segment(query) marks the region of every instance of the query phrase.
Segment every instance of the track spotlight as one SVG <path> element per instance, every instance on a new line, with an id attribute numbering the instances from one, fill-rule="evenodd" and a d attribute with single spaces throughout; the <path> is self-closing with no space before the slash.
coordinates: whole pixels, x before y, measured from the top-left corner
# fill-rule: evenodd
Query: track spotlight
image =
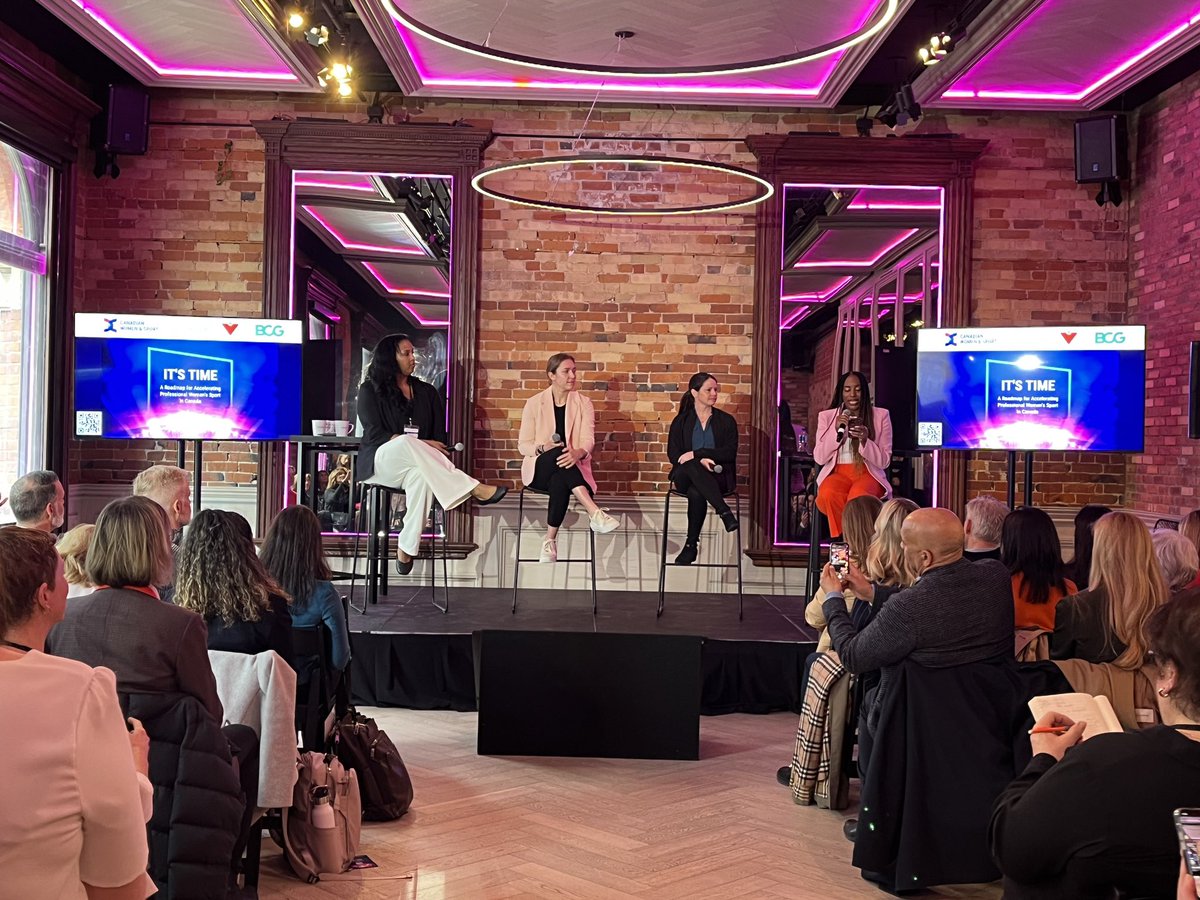
<path id="1" fill-rule="evenodd" d="M 346 80 L 352 73 L 352 67 L 342 62 L 335 62 L 330 68 L 333 78 L 340 82 Z"/>
<path id="2" fill-rule="evenodd" d="M 305 40 L 311 45 L 315 47 L 319 47 L 328 43 L 329 39 L 329 30 L 327 26 L 322 25 L 320 26 L 314 26 L 308 29 L 305 34 Z"/>
<path id="3" fill-rule="evenodd" d="M 343 98 L 350 97 L 353 92 L 352 84 L 348 81 L 341 81 L 338 86 L 337 92 L 339 96 Z"/>
<path id="4" fill-rule="evenodd" d="M 915 121 L 919 119 L 922 113 L 921 105 L 915 101 L 911 85 L 905 83 L 895 95 L 896 120 L 897 124 L 904 125 L 911 121 Z"/>
<path id="5" fill-rule="evenodd" d="M 869 137 L 873 128 L 874 120 L 865 115 L 856 119 L 855 125 L 858 136 L 863 137 Z"/>
<path id="6" fill-rule="evenodd" d="M 927 66 L 935 64 L 941 60 L 947 53 L 952 39 L 948 33 L 940 33 L 934 35 L 929 42 L 929 46 L 920 48 L 918 52 L 923 65 Z"/>
<path id="7" fill-rule="evenodd" d="M 889 129 L 894 129 L 898 123 L 897 115 L 893 112 L 889 111 L 886 112 L 882 111 L 875 116 L 879 122 Z"/>
<path id="8" fill-rule="evenodd" d="M 289 14 L 287 21 L 288 27 L 293 30 L 299 30 L 303 28 L 306 20 L 303 12 L 298 9 L 292 9 Z"/>

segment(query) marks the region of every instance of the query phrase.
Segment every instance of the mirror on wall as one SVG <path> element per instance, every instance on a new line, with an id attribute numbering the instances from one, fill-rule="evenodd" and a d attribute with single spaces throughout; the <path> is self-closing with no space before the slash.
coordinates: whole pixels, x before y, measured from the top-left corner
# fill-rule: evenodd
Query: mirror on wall
<path id="1" fill-rule="evenodd" d="M 327 534 L 351 534 L 355 531 L 356 459 L 361 428 L 356 418 L 356 398 L 374 344 L 382 335 L 399 332 L 409 335 L 417 349 L 417 376 L 435 387 L 449 411 L 455 386 L 452 382 L 452 212 L 454 184 L 453 176 L 397 172 L 300 170 L 293 171 L 293 228 L 291 301 L 293 315 L 307 318 L 304 398 L 306 435 L 294 443 L 289 461 L 290 502 L 303 502 L 315 510 Z"/>
<path id="2" fill-rule="evenodd" d="M 938 317 L 938 272 L 942 238 L 943 190 L 938 187 L 855 184 L 786 184 L 782 203 L 779 340 L 778 423 L 773 486 L 776 494 L 773 542 L 776 547 L 808 545 L 819 471 L 813 457 L 819 412 L 830 407 L 840 373 L 858 370 L 866 375 L 876 405 L 890 410 L 894 430 L 893 462 L 888 474 L 897 492 L 928 503 L 928 459 L 916 451 L 912 425 L 912 406 L 915 393 L 915 330 Z"/>

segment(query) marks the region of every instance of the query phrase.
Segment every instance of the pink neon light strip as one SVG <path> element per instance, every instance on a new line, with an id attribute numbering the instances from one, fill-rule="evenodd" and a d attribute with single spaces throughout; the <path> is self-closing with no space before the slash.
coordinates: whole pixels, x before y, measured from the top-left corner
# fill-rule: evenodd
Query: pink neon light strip
<path id="1" fill-rule="evenodd" d="M 451 324 L 448 319 L 444 320 L 426 320 L 417 312 L 411 304 L 402 301 L 400 305 L 404 307 L 416 320 L 421 325 L 427 327 L 447 327 Z"/>
<path id="2" fill-rule="evenodd" d="M 1200 12 L 1186 22 L 1174 28 L 1096 80 L 1081 91 L 1074 93 L 1042 91 L 1002 90 L 972 90 L 968 89 L 950 90 L 943 92 L 942 97 L 950 99 L 987 99 L 1065 101 L 1077 102 L 1098 90 L 1106 84 L 1148 56 L 1182 35 L 1200 22 Z"/>
<path id="3" fill-rule="evenodd" d="M 387 246 L 366 244 L 349 241 L 342 235 L 328 222 L 317 213 L 312 206 L 305 205 L 300 207 L 323 227 L 346 249 L 390 254 L 426 256 L 425 251 L 419 248 L 409 248 L 393 245 Z"/>
<path id="4" fill-rule="evenodd" d="M 913 203 L 884 203 L 862 202 L 857 201 L 850 204 L 847 209 L 854 210 L 939 210 L 941 207 L 940 203 L 931 204 Z"/>
<path id="5" fill-rule="evenodd" d="M 79 0 L 71 0 L 75 5 L 158 74 L 162 76 L 178 77 L 238 78 L 269 81 L 282 81 L 297 82 L 299 77 L 293 72 L 250 70 L 218 69 L 166 66 L 155 61 L 129 37 L 107 20 L 101 12 Z"/>
<path id="6" fill-rule="evenodd" d="M 398 288 L 391 284 L 372 263 L 364 261 L 362 265 L 375 277 L 383 288 L 390 294 L 418 296 L 448 299 L 452 295 L 448 292 L 441 292 L 417 289 Z"/>
<path id="7" fill-rule="evenodd" d="M 297 187 L 304 187 L 334 190 L 340 190 L 379 194 L 377 188 L 372 184 L 363 185 L 350 182 L 336 182 L 316 180 L 305 180 L 297 177 L 296 182 Z"/>
<path id="8" fill-rule="evenodd" d="M 917 233 L 919 229 L 914 228 L 908 230 L 892 243 L 883 248 L 873 259 L 865 260 L 829 260 L 799 261 L 793 265 L 793 269 L 803 269 L 841 266 L 852 267 L 869 267 L 876 264 L 890 252 Z"/>
<path id="9" fill-rule="evenodd" d="M 843 288 L 851 281 L 851 276 L 845 276 L 842 280 L 826 291 L 822 292 L 806 293 L 780 296 L 782 301 L 808 302 L 824 302 Z"/>

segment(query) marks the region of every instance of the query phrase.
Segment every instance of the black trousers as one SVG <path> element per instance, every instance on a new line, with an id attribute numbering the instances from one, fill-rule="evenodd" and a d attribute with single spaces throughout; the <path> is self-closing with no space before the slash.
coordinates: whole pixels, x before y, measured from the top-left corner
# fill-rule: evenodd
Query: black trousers
<path id="1" fill-rule="evenodd" d="M 573 490 L 581 485 L 588 489 L 589 494 L 593 494 L 577 465 L 563 469 L 556 464 L 562 448 L 556 448 L 540 455 L 536 460 L 534 477 L 530 487 L 549 492 L 549 505 L 547 519 L 548 526 L 556 528 L 561 526 L 567 512 Z"/>
<path id="2" fill-rule="evenodd" d="M 709 504 L 720 514 L 729 513 L 730 509 L 722 494 L 721 487 L 714 474 L 702 465 L 700 461 L 693 458 L 675 469 L 671 476 L 671 480 L 678 490 L 687 495 L 688 505 L 687 511 L 688 521 L 687 541 L 692 542 L 698 541 Z"/>

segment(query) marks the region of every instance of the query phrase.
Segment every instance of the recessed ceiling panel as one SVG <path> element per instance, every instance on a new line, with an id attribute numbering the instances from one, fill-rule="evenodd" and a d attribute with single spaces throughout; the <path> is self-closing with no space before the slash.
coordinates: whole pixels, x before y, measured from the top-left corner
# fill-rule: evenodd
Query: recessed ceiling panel
<path id="1" fill-rule="evenodd" d="M 873 187 L 859 190 L 855 195 L 846 208 L 853 211 L 866 210 L 941 210 L 941 189 L 936 187 L 923 187 L 893 188 Z"/>
<path id="2" fill-rule="evenodd" d="M 342 207 L 318 203 L 300 203 L 298 208 L 304 217 L 317 226 L 316 231 L 337 241 L 334 250 L 347 251 L 376 256 L 406 256 L 429 257 L 426 245 L 417 236 L 405 216 L 397 212 Z"/>
<path id="3" fill-rule="evenodd" d="M 38 0 L 147 85 L 201 85 L 232 88 L 265 87 L 275 90 L 319 90 L 315 76 L 299 63 L 273 19 L 258 4 L 246 0 L 245 6 L 235 0 Z"/>
<path id="4" fill-rule="evenodd" d="M 783 288 L 781 300 L 785 302 L 808 303 L 820 304 L 825 302 L 852 282 L 852 276 L 838 275 L 828 273 L 799 270 L 786 272 L 783 278 Z"/>
<path id="5" fill-rule="evenodd" d="M 439 266 L 381 261 L 357 261 L 356 266 L 369 275 L 368 280 L 377 285 L 380 291 L 389 295 L 419 297 L 423 303 L 434 300 L 447 300 L 450 296 L 449 282 L 443 269 Z"/>
<path id="6" fill-rule="evenodd" d="M 295 173 L 295 183 L 298 194 L 302 196 L 314 194 L 355 197 L 362 199 L 378 199 L 382 201 L 391 200 L 383 192 L 376 178 L 366 174 L 353 172 L 304 171 Z"/>
<path id="7" fill-rule="evenodd" d="M 806 269 L 828 267 L 852 267 L 871 268 L 891 252 L 918 233 L 919 228 L 830 228 L 820 233 L 792 267 L 796 269 Z"/>

